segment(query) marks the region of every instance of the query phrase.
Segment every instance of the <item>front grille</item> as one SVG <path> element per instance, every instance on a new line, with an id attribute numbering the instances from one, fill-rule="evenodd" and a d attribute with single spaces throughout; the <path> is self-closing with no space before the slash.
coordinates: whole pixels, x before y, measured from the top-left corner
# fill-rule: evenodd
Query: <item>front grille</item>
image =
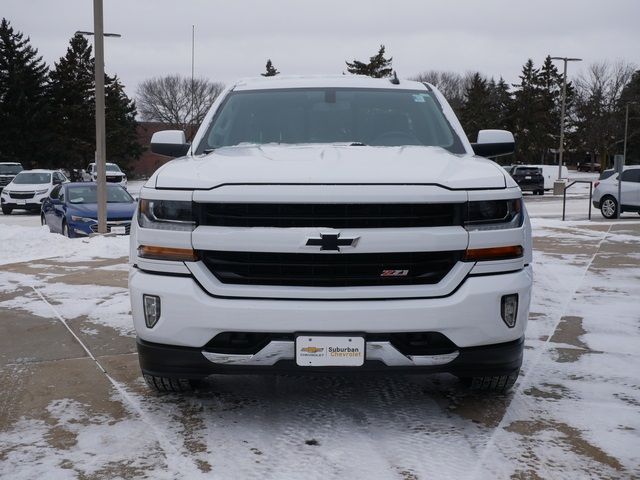
<path id="1" fill-rule="evenodd" d="M 125 228 L 125 234 L 128 235 L 130 234 L 130 230 L 131 224 L 129 223 L 108 223 L 107 226 L 107 233 L 111 233 L 112 229 L 112 227 L 120 227 L 124 226 Z M 97 223 L 93 223 L 90 227 L 93 232 L 96 233 L 98 232 L 98 225 Z"/>
<path id="2" fill-rule="evenodd" d="M 10 198 L 17 199 L 31 199 L 33 198 L 35 193 L 33 192 L 10 192 L 9 194 Z"/>
<path id="3" fill-rule="evenodd" d="M 107 176 L 106 179 L 107 182 L 118 183 L 120 183 L 122 179 L 120 176 Z"/>
<path id="4" fill-rule="evenodd" d="M 195 205 L 198 219 L 200 225 L 238 227 L 316 227 L 339 228 L 393 228 L 455 226 L 462 225 L 465 203 L 399 204 L 284 204 L 262 203 L 203 203 Z"/>
<path id="5" fill-rule="evenodd" d="M 200 256 L 207 267 L 222 283 L 252 285 L 302 286 L 328 287 L 437 284 L 462 257 L 463 251 L 451 251 L 404 253 L 329 254 L 311 253 L 281 253 L 201 251 Z"/>
<path id="6" fill-rule="evenodd" d="M 0 177 L 0 186 L 5 186 L 9 184 L 11 182 L 12 178 L 10 177 Z"/>

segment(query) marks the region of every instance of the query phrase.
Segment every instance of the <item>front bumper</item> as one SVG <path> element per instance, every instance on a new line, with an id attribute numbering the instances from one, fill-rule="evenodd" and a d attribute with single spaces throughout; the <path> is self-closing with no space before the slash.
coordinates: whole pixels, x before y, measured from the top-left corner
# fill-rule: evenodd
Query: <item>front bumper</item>
<path id="1" fill-rule="evenodd" d="M 519 368 L 522 364 L 524 337 L 509 342 L 475 347 L 460 348 L 453 357 L 444 362 L 429 363 L 420 365 L 397 365 L 376 353 L 376 349 L 370 346 L 377 342 L 367 342 L 366 359 L 362 367 L 299 367 L 292 357 L 283 354 L 270 365 L 236 365 L 228 363 L 217 363 L 207 358 L 207 353 L 199 348 L 157 344 L 146 342 L 138 337 L 137 344 L 140 365 L 143 373 L 156 376 L 174 378 L 200 379 L 212 374 L 269 373 L 284 373 L 288 372 L 305 373 L 357 373 L 365 371 L 391 371 L 407 373 L 429 373 L 446 372 L 462 377 L 506 375 Z"/>
<path id="2" fill-rule="evenodd" d="M 6 192 L 2 192 L 0 196 L 0 201 L 3 206 L 9 207 L 13 209 L 21 209 L 33 211 L 40 211 L 42 206 L 42 202 L 48 197 L 48 193 L 40 194 L 35 195 L 33 198 L 25 199 L 15 199 L 10 197 Z"/>
<path id="3" fill-rule="evenodd" d="M 267 332 L 282 333 L 305 332 L 353 332 L 374 333 L 397 332 L 440 332 L 460 348 L 503 343 L 515 341 L 524 335 L 529 309 L 532 280 L 532 268 L 528 266 L 516 272 L 467 277 L 450 295 L 436 298 L 351 300 L 322 300 L 243 298 L 220 298 L 206 293 L 192 277 L 178 274 L 155 274 L 132 268 L 129 278 L 132 313 L 137 334 L 142 341 L 159 344 L 201 348 L 220 332 Z M 142 300 L 143 294 L 160 296 L 162 315 L 153 329 L 145 325 Z M 502 295 L 519 294 L 517 321 L 513 328 L 507 327 L 501 317 L 500 302 Z"/>

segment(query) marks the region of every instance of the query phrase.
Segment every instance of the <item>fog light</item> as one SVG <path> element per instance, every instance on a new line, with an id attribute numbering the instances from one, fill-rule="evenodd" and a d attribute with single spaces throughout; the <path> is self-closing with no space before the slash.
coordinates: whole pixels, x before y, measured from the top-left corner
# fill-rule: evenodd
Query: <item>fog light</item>
<path id="1" fill-rule="evenodd" d="M 149 328 L 153 328 L 159 319 L 161 314 L 161 304 L 160 297 L 152 295 L 148 295 L 144 294 L 143 299 L 144 313 L 146 326 Z"/>
<path id="2" fill-rule="evenodd" d="M 502 318 L 505 323 L 509 328 L 513 328 L 516 322 L 518 306 L 518 294 L 511 294 L 502 296 L 501 303 L 501 314 Z"/>

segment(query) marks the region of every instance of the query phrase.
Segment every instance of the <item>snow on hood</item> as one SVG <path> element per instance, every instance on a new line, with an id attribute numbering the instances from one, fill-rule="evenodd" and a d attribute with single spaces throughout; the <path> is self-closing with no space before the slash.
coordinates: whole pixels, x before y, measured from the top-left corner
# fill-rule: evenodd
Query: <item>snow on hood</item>
<path id="1" fill-rule="evenodd" d="M 469 155 L 456 155 L 438 147 L 409 146 L 401 147 L 385 147 L 318 145 L 265 145 L 261 146 L 242 146 L 221 148 L 210 154 L 173 160 L 159 169 L 149 183 L 159 188 L 209 189 L 223 184 L 268 183 L 387 184 L 438 184 L 455 189 L 482 188 L 505 188 L 505 176 L 503 170 L 492 161 Z"/>

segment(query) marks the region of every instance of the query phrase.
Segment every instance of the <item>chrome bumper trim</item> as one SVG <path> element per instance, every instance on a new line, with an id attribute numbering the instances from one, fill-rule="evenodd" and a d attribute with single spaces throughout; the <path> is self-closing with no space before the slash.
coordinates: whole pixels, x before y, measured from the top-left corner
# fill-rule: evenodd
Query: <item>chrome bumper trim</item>
<path id="1" fill-rule="evenodd" d="M 230 354 L 202 351 L 203 356 L 213 363 L 224 365 L 267 366 L 271 366 L 281 360 L 293 360 L 295 356 L 295 344 L 291 341 L 272 341 L 256 354 Z M 452 361 L 459 355 L 459 351 L 437 355 L 404 355 L 389 342 L 383 341 L 381 342 L 366 342 L 366 360 L 379 360 L 387 366 L 434 366 L 446 364 Z"/>

